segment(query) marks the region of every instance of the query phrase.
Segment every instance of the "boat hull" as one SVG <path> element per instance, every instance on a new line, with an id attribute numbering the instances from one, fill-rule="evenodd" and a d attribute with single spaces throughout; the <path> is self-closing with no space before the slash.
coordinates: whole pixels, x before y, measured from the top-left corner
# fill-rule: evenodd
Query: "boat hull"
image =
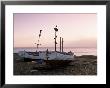
<path id="1" fill-rule="evenodd" d="M 26 62 L 36 61 L 37 62 L 43 60 L 41 59 L 37 59 L 27 58 L 23 58 L 23 61 Z"/>
<path id="2" fill-rule="evenodd" d="M 73 61 L 71 60 L 43 60 L 41 61 L 41 59 L 38 59 L 34 60 L 36 59 L 24 58 L 24 61 L 27 62 L 34 61 L 41 63 L 45 62 L 46 64 L 47 65 L 54 66 L 52 67 L 57 66 L 61 66 L 62 65 L 63 66 L 68 64 Z M 39 62 L 39 61 L 40 61 L 40 62 Z"/>

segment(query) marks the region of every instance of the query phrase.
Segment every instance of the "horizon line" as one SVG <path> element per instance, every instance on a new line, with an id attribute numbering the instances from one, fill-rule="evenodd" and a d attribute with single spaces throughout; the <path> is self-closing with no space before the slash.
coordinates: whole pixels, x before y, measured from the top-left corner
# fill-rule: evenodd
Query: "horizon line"
<path id="1" fill-rule="evenodd" d="M 65 48 L 98 48 L 96 47 L 62 47 Z M 12 47 L 15 48 L 37 48 L 35 47 Z M 55 47 L 38 47 L 41 48 L 53 48 Z M 61 47 L 57 47 L 55 48 L 60 48 Z"/>

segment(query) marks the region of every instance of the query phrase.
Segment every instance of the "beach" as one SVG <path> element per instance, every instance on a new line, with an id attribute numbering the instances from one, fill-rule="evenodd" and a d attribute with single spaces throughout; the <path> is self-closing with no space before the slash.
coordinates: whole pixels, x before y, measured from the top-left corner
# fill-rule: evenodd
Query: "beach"
<path id="1" fill-rule="evenodd" d="M 25 62 L 21 60 L 20 61 L 21 57 L 16 53 L 14 53 L 14 75 L 97 75 L 97 56 L 91 55 L 85 55 L 79 56 L 75 56 L 75 59 L 70 63 L 68 65 L 55 68 L 49 69 L 36 69 L 34 68 L 39 66 L 40 65 L 34 62 Z"/>

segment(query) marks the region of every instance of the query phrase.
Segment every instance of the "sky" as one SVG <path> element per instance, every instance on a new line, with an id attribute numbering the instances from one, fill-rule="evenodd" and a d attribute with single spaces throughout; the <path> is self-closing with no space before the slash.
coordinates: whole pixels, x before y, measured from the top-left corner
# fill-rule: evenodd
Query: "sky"
<path id="1" fill-rule="evenodd" d="M 34 47 L 36 46 L 35 43 L 38 43 L 39 35 L 41 29 L 42 31 L 41 36 L 39 42 L 40 40 L 41 46 L 39 47 L 54 47 L 54 39 L 55 33 L 54 29 L 57 24 L 58 31 L 57 34 L 57 47 L 59 47 L 59 41 L 61 36 L 64 40 L 64 47 L 97 47 L 97 14 L 93 13 L 77 13 L 79 14 L 73 13 L 67 13 L 69 14 L 61 13 L 14 13 L 14 47 Z"/>

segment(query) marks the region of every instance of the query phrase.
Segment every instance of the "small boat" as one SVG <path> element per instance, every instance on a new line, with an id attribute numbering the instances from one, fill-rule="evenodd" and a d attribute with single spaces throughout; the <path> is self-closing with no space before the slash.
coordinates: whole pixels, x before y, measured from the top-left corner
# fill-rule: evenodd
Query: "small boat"
<path id="1" fill-rule="evenodd" d="M 51 65 L 63 65 L 67 64 L 73 60 L 74 60 L 74 54 L 71 52 L 67 52 L 69 53 L 65 52 L 51 51 L 46 51 L 48 50 L 45 51 L 33 52 L 21 51 L 18 53 L 20 57 L 21 56 L 24 60 L 25 61 L 36 61 L 40 63 L 46 62 L 46 64 Z"/>
<path id="2" fill-rule="evenodd" d="M 35 61 L 42 64 L 42 63 L 46 63 L 46 65 L 54 66 L 65 65 L 69 63 L 74 60 L 74 53 L 70 51 L 71 52 L 64 52 L 63 49 L 63 38 L 60 37 L 60 51 L 57 51 L 56 48 L 56 43 L 57 45 L 56 38 L 57 38 L 56 33 L 58 31 L 57 26 L 54 28 L 55 32 L 55 39 L 54 37 L 55 41 L 55 51 L 50 51 L 47 49 L 44 51 L 37 51 L 33 52 L 25 51 L 26 50 L 22 51 L 19 51 L 18 55 L 24 59 L 24 61 Z M 37 48 L 38 50 L 38 46 L 41 44 L 37 44 Z M 40 35 L 39 38 L 41 35 L 41 29 L 40 31 Z"/>

